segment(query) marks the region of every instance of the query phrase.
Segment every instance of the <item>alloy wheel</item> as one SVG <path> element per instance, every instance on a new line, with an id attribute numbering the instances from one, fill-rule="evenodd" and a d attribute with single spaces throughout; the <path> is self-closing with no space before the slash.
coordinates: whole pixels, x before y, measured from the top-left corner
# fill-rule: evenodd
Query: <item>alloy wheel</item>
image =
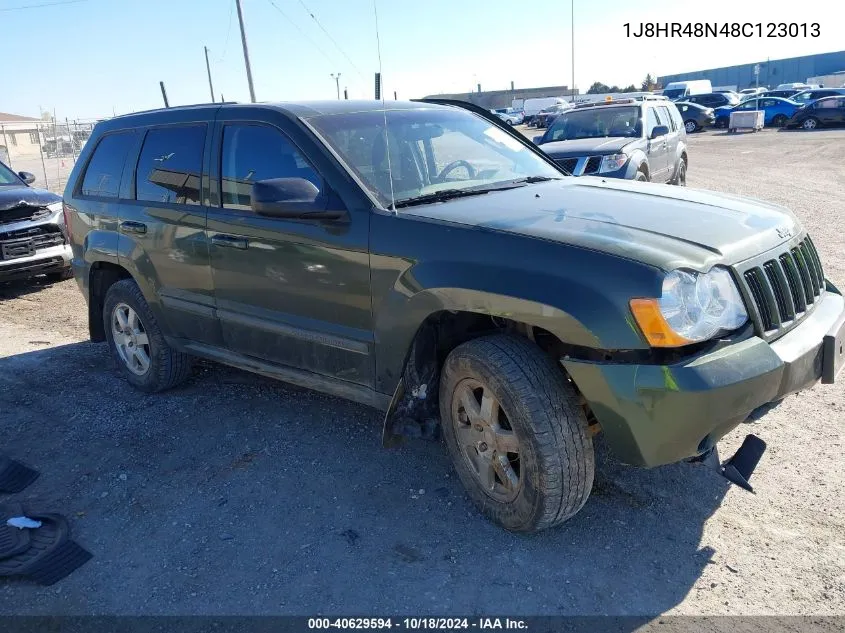
<path id="1" fill-rule="evenodd" d="M 500 403 L 490 388 L 475 379 L 467 378 L 460 382 L 454 390 L 451 409 L 456 440 L 465 461 L 480 488 L 489 496 L 500 502 L 511 502 L 518 494 L 521 486 L 520 451 L 519 441 Z"/>
<path id="2" fill-rule="evenodd" d="M 149 339 L 143 324 L 137 314 L 128 304 L 118 303 L 113 310 L 111 319 L 112 335 L 117 353 L 120 358 L 129 370 L 133 373 L 140 376 L 146 374 L 151 365 Z"/>

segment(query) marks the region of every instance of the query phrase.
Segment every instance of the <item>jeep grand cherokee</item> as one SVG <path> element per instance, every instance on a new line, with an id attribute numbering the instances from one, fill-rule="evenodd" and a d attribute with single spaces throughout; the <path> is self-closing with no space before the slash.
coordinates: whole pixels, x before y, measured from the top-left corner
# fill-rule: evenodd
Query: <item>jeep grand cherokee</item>
<path id="1" fill-rule="evenodd" d="M 716 442 L 759 408 L 820 381 L 832 382 L 843 361 L 845 302 L 825 276 L 815 246 L 793 214 L 781 207 L 728 195 L 610 179 L 566 177 L 554 162 L 486 110 L 452 102 L 339 102 L 202 105 L 127 115 L 100 123 L 80 156 L 65 192 L 76 277 L 88 304 L 91 338 L 106 341 L 127 382 L 146 392 L 167 390 L 190 375 L 192 357 L 207 358 L 384 409 L 386 445 L 406 436 L 443 437 L 456 471 L 481 512 L 510 530 L 533 532 L 574 516 L 590 495 L 594 473 L 593 435 L 601 431 L 621 460 L 644 467 L 694 458 L 709 460 L 729 479 L 746 487 L 763 442 L 748 442 L 724 465 L 713 452 Z"/>

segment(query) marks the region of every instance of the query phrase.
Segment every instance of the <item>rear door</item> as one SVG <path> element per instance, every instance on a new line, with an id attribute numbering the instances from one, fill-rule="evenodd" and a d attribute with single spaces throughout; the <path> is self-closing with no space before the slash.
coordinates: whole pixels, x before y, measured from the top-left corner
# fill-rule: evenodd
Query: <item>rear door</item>
<path id="1" fill-rule="evenodd" d="M 216 124 L 213 174 L 218 203 L 209 213 L 208 230 L 217 309 L 226 348 L 240 354 L 358 384 L 373 386 L 374 366 L 368 243 L 370 209 L 350 209 L 342 220 L 304 220 L 262 216 L 250 209 L 250 193 L 253 182 L 276 178 L 303 178 L 313 183 L 332 205 L 344 206 L 315 165 L 316 160 L 292 139 L 303 132 L 281 116 L 267 122 L 256 122 L 247 111 L 233 112 Z"/>
<path id="2" fill-rule="evenodd" d="M 651 182 L 665 182 L 667 178 L 667 170 L 668 160 L 667 156 L 668 148 L 668 134 L 654 139 L 651 138 L 654 128 L 660 125 L 669 125 L 669 122 L 663 122 L 660 117 L 656 107 L 645 107 L 646 121 L 645 130 L 647 142 L 647 150 L 650 178 Z"/>
<path id="3" fill-rule="evenodd" d="M 156 303 L 168 326 L 165 330 L 175 337 L 213 344 L 221 344 L 220 328 L 213 310 L 213 289 L 208 245 L 205 230 L 207 210 L 201 195 L 202 174 L 210 120 L 147 127 L 141 131 L 129 198 L 121 204 L 119 227 L 119 257 L 139 281 L 148 300 Z"/>

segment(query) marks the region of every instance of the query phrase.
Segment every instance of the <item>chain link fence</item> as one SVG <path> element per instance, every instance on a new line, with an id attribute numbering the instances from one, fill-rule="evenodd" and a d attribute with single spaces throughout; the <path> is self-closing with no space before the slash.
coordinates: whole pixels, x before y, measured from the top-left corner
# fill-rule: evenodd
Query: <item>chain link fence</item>
<path id="1" fill-rule="evenodd" d="M 47 189 L 61 195 L 69 175 L 82 149 L 90 136 L 97 119 L 55 120 L 20 120 L 0 121 L 0 160 L 16 172 L 26 171 L 33 174 L 36 179 L 32 186 Z"/>

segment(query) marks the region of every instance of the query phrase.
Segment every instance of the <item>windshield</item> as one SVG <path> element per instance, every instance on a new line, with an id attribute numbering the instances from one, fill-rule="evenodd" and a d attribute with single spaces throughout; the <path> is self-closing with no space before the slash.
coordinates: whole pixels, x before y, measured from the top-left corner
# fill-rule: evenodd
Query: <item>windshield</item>
<path id="1" fill-rule="evenodd" d="M 518 140 L 484 119 L 464 110 L 432 109 L 396 110 L 386 112 L 389 133 L 385 139 L 384 113 L 380 110 L 345 114 L 317 116 L 308 120 L 371 192 L 386 207 L 390 207 L 391 195 L 390 173 L 392 173 L 393 194 L 397 204 L 444 191 L 482 191 L 526 178 L 562 178 L 562 174 Z"/>
<path id="2" fill-rule="evenodd" d="M 639 106 L 625 107 L 586 108 L 566 111 L 557 117 L 547 133 L 546 140 L 554 141 L 606 137 L 640 137 L 642 130 Z"/>
<path id="3" fill-rule="evenodd" d="M 662 94 L 664 96 L 670 100 L 684 96 L 685 96 L 686 88 L 680 88 L 678 89 L 672 89 L 664 90 Z"/>
<path id="4" fill-rule="evenodd" d="M 20 178 L 11 170 L 2 163 L 0 163 L 0 186 L 5 185 L 15 185 L 20 186 L 21 182 Z"/>

